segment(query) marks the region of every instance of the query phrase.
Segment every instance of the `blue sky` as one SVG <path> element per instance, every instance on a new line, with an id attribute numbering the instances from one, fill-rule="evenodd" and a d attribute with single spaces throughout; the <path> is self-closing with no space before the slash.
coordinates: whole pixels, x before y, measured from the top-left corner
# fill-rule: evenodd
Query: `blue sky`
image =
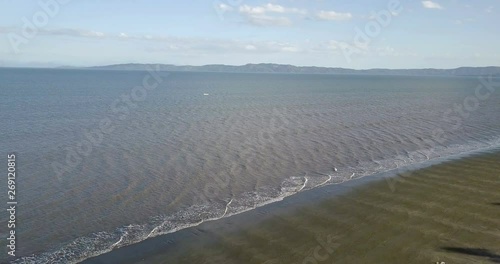
<path id="1" fill-rule="evenodd" d="M 18 66 L 41 67 L 65 65 L 86 66 L 120 63 L 160 63 L 186 65 L 223 64 L 237 65 L 266 62 L 287 64 L 353 68 L 452 68 L 462 66 L 500 66 L 500 15 L 500 0 L 435 0 L 431 1 L 403 0 L 333 0 L 299 0 L 277 1 L 240 0 L 176 1 L 144 0 L 139 1 L 125 0 L 0 0 L 0 66 Z"/>

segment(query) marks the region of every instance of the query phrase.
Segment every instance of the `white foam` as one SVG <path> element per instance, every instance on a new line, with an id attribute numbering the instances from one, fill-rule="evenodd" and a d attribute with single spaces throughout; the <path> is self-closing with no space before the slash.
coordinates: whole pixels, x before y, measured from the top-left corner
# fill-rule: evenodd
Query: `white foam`
<path id="1" fill-rule="evenodd" d="M 303 190 L 306 185 L 308 181 L 308 179 L 305 175 L 304 177 L 304 183 L 303 184 L 297 192 L 299 192 Z"/>
<path id="2" fill-rule="evenodd" d="M 125 231 L 124 235 L 122 235 L 118 241 L 112 245 L 111 244 L 111 248 L 113 248 L 117 246 L 122 242 L 124 238 L 124 237 L 129 233 Z"/>
<path id="3" fill-rule="evenodd" d="M 156 227 L 150 232 L 146 238 L 150 238 L 156 231 L 157 233 L 157 230 L 161 227 L 159 226 Z"/>
<path id="4" fill-rule="evenodd" d="M 329 173 L 328 176 L 329 178 L 320 184 L 315 186 L 315 187 L 319 187 L 329 182 L 332 178 L 332 177 Z"/>
<path id="5" fill-rule="evenodd" d="M 226 215 L 229 208 L 229 206 L 232 202 L 233 200 L 231 197 L 231 200 L 227 203 L 224 213 L 221 217 L 221 218 L 225 216 Z"/>

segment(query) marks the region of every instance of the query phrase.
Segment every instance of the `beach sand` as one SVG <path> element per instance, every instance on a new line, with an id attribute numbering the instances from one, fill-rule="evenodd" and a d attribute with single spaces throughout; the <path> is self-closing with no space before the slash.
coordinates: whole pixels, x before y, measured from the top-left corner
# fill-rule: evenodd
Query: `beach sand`
<path id="1" fill-rule="evenodd" d="M 128 259 L 134 263 L 352 263 L 500 263 L 500 151 L 496 150 L 445 162 L 390 178 L 382 177 L 378 180 L 352 187 L 345 188 L 340 185 L 331 190 L 341 195 L 324 195 L 320 198 L 292 199 L 246 213 L 208 223 L 172 234 L 156 238 L 148 242 L 156 247 L 151 247 L 146 244 L 120 249 L 121 254 L 142 254 L 140 259 Z M 94 259 L 90 263 L 103 263 L 113 261 L 119 252 L 115 252 L 107 257 Z"/>

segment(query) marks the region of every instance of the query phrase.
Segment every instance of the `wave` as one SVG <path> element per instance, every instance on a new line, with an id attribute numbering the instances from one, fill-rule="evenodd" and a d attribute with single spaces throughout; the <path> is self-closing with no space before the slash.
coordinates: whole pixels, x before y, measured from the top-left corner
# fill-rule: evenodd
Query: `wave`
<path id="1" fill-rule="evenodd" d="M 244 193 L 240 196 L 227 198 L 227 202 L 214 202 L 189 206 L 170 215 L 161 215 L 153 217 L 148 223 L 140 224 L 132 224 L 118 228 L 112 232 L 97 232 L 85 237 L 80 237 L 66 244 L 55 250 L 37 255 L 33 255 L 16 259 L 11 263 L 77 263 L 89 258 L 100 255 L 121 247 L 137 243 L 152 237 L 173 233 L 186 228 L 197 226 L 208 221 L 212 221 L 238 214 L 272 203 L 282 200 L 287 197 L 303 191 L 334 184 L 340 184 L 344 182 L 391 170 L 411 170 L 413 165 L 418 165 L 425 162 L 441 158 L 498 147 L 500 143 L 500 138 L 486 142 L 472 142 L 466 145 L 453 145 L 446 147 L 438 147 L 431 149 L 408 152 L 390 159 L 368 161 L 359 163 L 356 167 L 339 167 L 337 171 L 333 170 L 325 172 L 309 172 L 302 176 L 294 176 L 284 180 L 278 188 L 267 187 L 254 191 Z"/>

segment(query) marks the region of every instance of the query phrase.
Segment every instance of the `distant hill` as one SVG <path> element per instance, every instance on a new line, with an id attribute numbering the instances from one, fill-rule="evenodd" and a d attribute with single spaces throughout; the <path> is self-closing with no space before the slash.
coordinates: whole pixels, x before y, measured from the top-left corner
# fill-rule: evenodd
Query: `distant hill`
<path id="1" fill-rule="evenodd" d="M 298 66 L 266 63 L 258 64 L 249 64 L 238 66 L 215 64 L 200 66 L 180 66 L 168 64 L 139 64 L 132 63 L 128 64 L 121 64 L 90 67 L 86 69 L 113 70 L 136 70 L 141 71 L 150 69 L 159 66 L 161 71 L 179 71 L 202 72 L 227 72 L 250 73 L 293 73 L 316 74 L 359 74 L 382 75 L 415 75 L 438 76 L 485 76 L 487 75 L 500 76 L 500 67 L 462 67 L 454 69 L 376 69 L 360 70 L 341 68 L 318 67 L 310 66 Z"/>

